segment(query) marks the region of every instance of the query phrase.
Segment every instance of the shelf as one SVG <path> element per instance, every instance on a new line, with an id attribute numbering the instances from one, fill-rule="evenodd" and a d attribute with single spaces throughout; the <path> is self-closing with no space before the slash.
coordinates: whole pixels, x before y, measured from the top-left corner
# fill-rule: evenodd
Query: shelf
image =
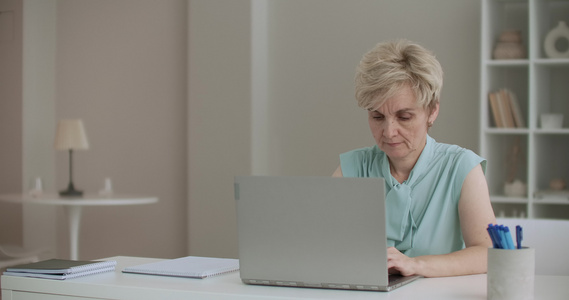
<path id="1" fill-rule="evenodd" d="M 569 128 L 563 128 L 561 129 L 537 129 L 533 131 L 537 134 L 544 135 L 554 134 L 552 135 L 562 135 L 569 134 Z"/>
<path id="2" fill-rule="evenodd" d="M 494 203 L 502 203 L 521 204 L 525 204 L 529 203 L 529 202 L 528 198 L 514 197 L 501 196 L 491 195 L 491 202 Z"/>
<path id="3" fill-rule="evenodd" d="M 569 58 L 541 58 L 533 60 L 534 61 L 536 65 L 551 66 L 569 66 Z"/>
<path id="4" fill-rule="evenodd" d="M 520 67 L 524 67 L 529 65 L 529 60 L 527 59 L 492 59 L 485 62 L 489 66 L 502 66 L 506 67 L 511 66 Z"/>
<path id="5" fill-rule="evenodd" d="M 485 133 L 490 134 L 495 134 L 514 135 L 520 135 L 529 134 L 530 130 L 526 128 L 498 128 L 492 127 L 484 130 Z"/>
<path id="6" fill-rule="evenodd" d="M 525 128 L 499 128 L 492 127 L 484 129 L 485 134 L 506 135 L 526 135 L 532 132 L 539 135 L 569 135 L 569 128 L 555 129 L 536 129 L 532 130 Z"/>
<path id="7" fill-rule="evenodd" d="M 533 204 L 538 205 L 569 205 L 569 200 L 565 199 L 560 199 L 556 200 L 535 200 L 534 199 Z"/>
<path id="8" fill-rule="evenodd" d="M 569 58 L 538 58 L 536 59 L 491 59 L 484 62 L 487 66 L 496 67 L 525 67 L 530 65 L 531 62 L 537 65 L 548 66 L 569 66 Z"/>
<path id="9" fill-rule="evenodd" d="M 529 218 L 556 218 L 569 219 L 569 199 L 550 197 L 543 199 L 539 198 L 540 191 L 549 188 L 552 181 L 560 179 L 569 182 L 569 114 L 569 58 L 550 58 L 546 55 L 543 44 L 546 35 L 562 21 L 569 23 L 569 0 L 482 0 L 481 48 L 480 67 L 480 155 L 487 159 L 486 177 L 493 207 L 496 214 L 511 217 L 517 217 L 525 215 Z M 497 107 L 497 92 L 503 89 L 511 91 L 517 98 L 524 127 L 516 128 L 497 128 L 493 108 Z M 521 59 L 493 59 L 495 48 L 503 32 L 512 30 L 519 31 L 526 58 Z M 504 183 L 515 179 L 523 182 L 528 197 L 506 197 L 504 193 Z M 541 115 L 553 113 L 564 114 L 563 126 L 558 129 L 542 129 L 541 124 Z"/>

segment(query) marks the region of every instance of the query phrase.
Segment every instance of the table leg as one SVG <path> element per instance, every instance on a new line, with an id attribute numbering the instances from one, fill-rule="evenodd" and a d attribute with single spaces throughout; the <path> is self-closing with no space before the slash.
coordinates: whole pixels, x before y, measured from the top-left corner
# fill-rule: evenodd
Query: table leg
<path id="1" fill-rule="evenodd" d="M 81 206 L 68 206 L 69 229 L 70 245 L 70 256 L 71 260 L 78 260 L 79 244 L 79 237 L 80 223 L 82 208 Z"/>

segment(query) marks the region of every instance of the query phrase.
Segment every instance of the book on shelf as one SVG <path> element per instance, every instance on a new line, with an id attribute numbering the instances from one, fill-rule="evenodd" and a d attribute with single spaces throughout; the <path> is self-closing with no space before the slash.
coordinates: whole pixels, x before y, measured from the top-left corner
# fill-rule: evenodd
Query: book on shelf
<path id="1" fill-rule="evenodd" d="M 518 128 L 522 128 L 526 127 L 525 120 L 524 120 L 520 105 L 516 95 L 512 92 L 509 90 L 507 90 L 508 95 L 510 100 L 513 115 L 516 127 Z"/>
<path id="2" fill-rule="evenodd" d="M 188 257 L 185 257 L 144 264 L 125 268 L 122 272 L 125 273 L 131 273 L 151 275 L 171 276 L 178 277 L 197 278 L 201 279 L 239 270 L 239 259 L 186 256 Z"/>
<path id="3" fill-rule="evenodd" d="M 502 119 L 500 115 L 500 111 L 498 106 L 498 102 L 497 95 L 494 93 L 490 93 L 489 96 L 491 110 L 495 126 L 499 128 L 504 127 L 504 124 L 502 123 Z"/>
<path id="4" fill-rule="evenodd" d="M 514 120 L 512 107 L 510 99 L 509 94 L 505 89 L 501 89 L 500 91 L 499 89 L 499 94 L 498 98 L 501 106 L 500 107 L 503 116 L 505 121 L 504 121 L 506 129 L 507 128 L 515 128 L 516 126 Z"/>
<path id="5" fill-rule="evenodd" d="M 499 128 L 521 128 L 525 127 L 525 123 L 519 102 L 515 94 L 508 89 L 503 88 L 497 91 L 489 93 L 489 97 L 490 107 L 495 126 Z"/>
<path id="6" fill-rule="evenodd" d="M 83 261 L 59 259 L 51 259 L 47 260 L 19 265 L 7 268 L 3 275 L 40 278 L 63 280 L 96 274 L 115 270 L 117 262 L 112 260 L 110 261 Z"/>

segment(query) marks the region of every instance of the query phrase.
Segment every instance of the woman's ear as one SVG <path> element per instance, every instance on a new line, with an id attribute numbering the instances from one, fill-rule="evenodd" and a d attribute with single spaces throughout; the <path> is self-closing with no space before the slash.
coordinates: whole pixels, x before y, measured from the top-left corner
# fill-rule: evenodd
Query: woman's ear
<path id="1" fill-rule="evenodd" d="M 437 102 L 433 108 L 431 110 L 430 114 L 428 118 L 428 124 L 433 124 L 437 117 L 438 117 L 439 109 L 439 103 Z"/>

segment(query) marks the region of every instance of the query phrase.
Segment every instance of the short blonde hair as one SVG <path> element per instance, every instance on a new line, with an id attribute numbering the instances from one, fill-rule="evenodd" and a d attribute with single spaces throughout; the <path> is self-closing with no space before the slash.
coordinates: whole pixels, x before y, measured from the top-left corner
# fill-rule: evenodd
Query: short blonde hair
<path id="1" fill-rule="evenodd" d="M 393 96 L 406 85 L 410 87 L 415 94 L 418 102 L 424 108 L 432 109 L 439 103 L 443 80 L 443 73 L 441 65 L 432 53 L 423 47 L 407 40 L 401 39 L 377 44 L 374 48 L 364 55 L 357 68 L 355 80 L 355 96 L 359 106 L 365 109 L 374 109 L 381 105 L 389 98 Z"/>

